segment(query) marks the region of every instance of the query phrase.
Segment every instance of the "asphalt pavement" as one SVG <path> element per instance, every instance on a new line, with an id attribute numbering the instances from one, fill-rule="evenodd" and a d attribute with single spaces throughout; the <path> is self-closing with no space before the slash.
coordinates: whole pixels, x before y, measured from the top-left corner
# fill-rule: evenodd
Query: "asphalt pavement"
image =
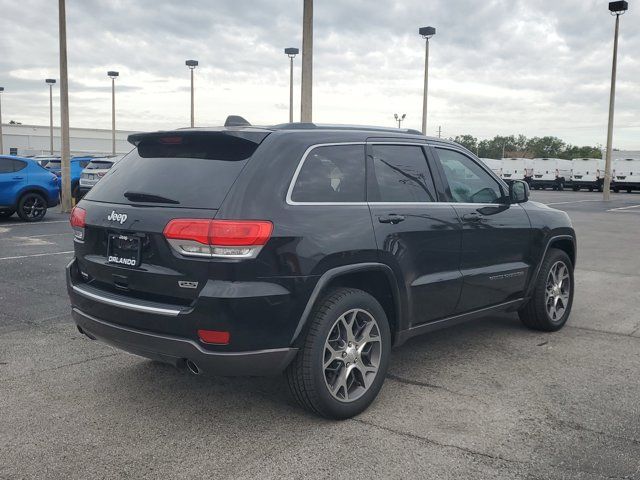
<path id="1" fill-rule="evenodd" d="M 597 192 L 535 192 L 532 198 L 569 212 L 578 235 L 576 294 L 571 317 L 565 329 L 549 335 L 524 329 L 515 315 L 492 316 L 411 340 L 393 352 L 388 378 L 375 404 L 355 419 L 339 422 L 319 419 L 300 409 L 289 396 L 283 378 L 205 378 L 130 355 L 81 336 L 72 324 L 64 279 L 64 267 L 72 257 L 72 234 L 65 215 L 50 212 L 43 223 L 25 224 L 14 218 L 0 222 L 0 479 L 206 478 L 304 478 L 565 479 L 640 478 L 640 198 L 640 194 L 616 193 L 606 205 Z"/>

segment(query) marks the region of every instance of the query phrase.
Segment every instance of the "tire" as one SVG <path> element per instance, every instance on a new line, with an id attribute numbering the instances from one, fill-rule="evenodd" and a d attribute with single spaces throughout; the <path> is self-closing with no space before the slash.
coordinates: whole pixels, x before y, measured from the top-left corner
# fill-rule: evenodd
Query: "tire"
<path id="1" fill-rule="evenodd" d="M 316 304 L 308 320 L 307 332 L 300 350 L 286 372 L 289 388 L 293 396 L 301 406 L 311 412 L 330 419 L 346 419 L 361 413 L 374 401 L 384 381 L 389 361 L 391 346 L 391 334 L 385 311 L 377 300 L 366 292 L 351 288 L 338 288 L 330 291 Z M 368 327 L 371 342 L 361 343 Z M 377 371 L 362 373 L 364 369 L 377 367 Z M 352 335 L 347 335 L 350 324 Z M 350 347 L 349 340 L 353 342 Z"/>
<path id="2" fill-rule="evenodd" d="M 580 188 L 575 186 L 571 188 L 573 189 L 572 190 L 575 192 L 579 191 L 580 189 Z"/>
<path id="3" fill-rule="evenodd" d="M 570 315 L 574 293 L 574 284 L 573 266 L 567 254 L 561 250 L 552 248 L 548 250 L 537 277 L 532 297 L 526 305 L 518 311 L 521 322 L 531 329 L 545 331 L 556 331 L 562 328 Z M 558 308 L 547 308 L 547 293 L 548 283 L 557 284 L 553 279 L 552 268 L 555 273 L 556 265 L 562 265 L 566 272 L 560 267 L 559 271 L 562 275 L 566 274 L 560 289 L 549 292 L 549 300 Z M 554 301 L 555 294 L 561 299 Z M 552 314 L 555 309 L 555 316 Z"/>
<path id="4" fill-rule="evenodd" d="M 557 186 L 557 191 L 563 191 L 564 189 L 564 185 L 563 183 L 559 183 Z"/>
<path id="5" fill-rule="evenodd" d="M 632 193 L 633 188 L 632 190 L 632 188 L 628 188 L 626 189 L 627 193 Z"/>
<path id="6" fill-rule="evenodd" d="M 45 199 L 42 195 L 32 192 L 31 193 L 27 193 L 20 198 L 17 211 L 18 215 L 23 221 L 32 222 L 37 222 L 42 220 L 46 214 L 47 208 L 47 204 Z"/>
<path id="7" fill-rule="evenodd" d="M 589 187 L 588 190 L 589 192 L 593 192 L 594 188 L 593 187 Z"/>
<path id="8" fill-rule="evenodd" d="M 8 218 L 12 216 L 15 212 L 15 210 L 9 209 L 7 210 L 0 210 L 0 218 Z"/>
<path id="9" fill-rule="evenodd" d="M 613 187 L 613 191 L 616 193 L 619 193 L 620 189 L 619 187 Z"/>

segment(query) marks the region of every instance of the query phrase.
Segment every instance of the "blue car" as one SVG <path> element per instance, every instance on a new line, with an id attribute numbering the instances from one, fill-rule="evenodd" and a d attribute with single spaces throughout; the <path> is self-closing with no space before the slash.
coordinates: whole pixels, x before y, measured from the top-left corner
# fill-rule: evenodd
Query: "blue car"
<path id="1" fill-rule="evenodd" d="M 6 218 L 17 212 L 20 218 L 25 221 L 34 222 L 42 220 L 46 214 L 47 208 L 52 207 L 58 204 L 60 191 L 58 177 L 44 168 L 36 160 L 14 156 L 0 156 L 0 218 Z"/>
<path id="2" fill-rule="evenodd" d="M 79 187 L 79 183 L 82 171 L 91 161 L 95 157 L 91 156 L 77 156 L 70 159 L 71 181 L 71 189 L 72 195 L 78 202 L 81 197 Z M 50 171 L 60 178 L 61 178 L 61 159 L 55 159 L 49 161 L 46 165 L 46 169 Z"/>

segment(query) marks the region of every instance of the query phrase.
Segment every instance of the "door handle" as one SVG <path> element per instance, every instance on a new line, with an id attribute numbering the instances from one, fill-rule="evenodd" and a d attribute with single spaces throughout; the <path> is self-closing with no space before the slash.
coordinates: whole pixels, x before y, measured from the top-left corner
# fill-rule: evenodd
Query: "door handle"
<path id="1" fill-rule="evenodd" d="M 405 216 L 401 215 L 393 214 L 389 214 L 391 215 L 387 215 L 379 216 L 378 219 L 380 223 L 397 224 L 405 220 L 406 218 Z"/>
<path id="2" fill-rule="evenodd" d="M 13 179 L 16 180 L 22 180 L 25 178 L 22 176 L 14 176 Z"/>
<path id="3" fill-rule="evenodd" d="M 478 223 L 484 220 L 483 216 L 475 212 L 474 212 L 463 215 L 462 219 L 464 222 L 471 223 Z"/>

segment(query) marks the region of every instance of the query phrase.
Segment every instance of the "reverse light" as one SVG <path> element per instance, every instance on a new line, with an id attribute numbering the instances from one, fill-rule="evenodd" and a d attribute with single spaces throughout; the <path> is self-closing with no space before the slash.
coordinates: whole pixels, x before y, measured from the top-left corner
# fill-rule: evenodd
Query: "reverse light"
<path id="1" fill-rule="evenodd" d="M 74 231 L 74 235 L 75 239 L 79 241 L 83 241 L 84 239 L 86 215 L 86 210 L 76 205 L 71 212 L 70 219 L 70 223 Z"/>
<path id="2" fill-rule="evenodd" d="M 229 344 L 230 340 L 230 333 L 226 331 L 219 331 L 199 329 L 197 332 L 199 339 L 204 343 L 212 344 L 225 345 Z"/>
<path id="3" fill-rule="evenodd" d="M 165 227 L 163 234 L 173 248 L 182 255 L 190 256 L 228 258 L 255 258 L 270 238 L 274 225 L 269 221 L 219 220 L 197 219 L 173 219 Z"/>

